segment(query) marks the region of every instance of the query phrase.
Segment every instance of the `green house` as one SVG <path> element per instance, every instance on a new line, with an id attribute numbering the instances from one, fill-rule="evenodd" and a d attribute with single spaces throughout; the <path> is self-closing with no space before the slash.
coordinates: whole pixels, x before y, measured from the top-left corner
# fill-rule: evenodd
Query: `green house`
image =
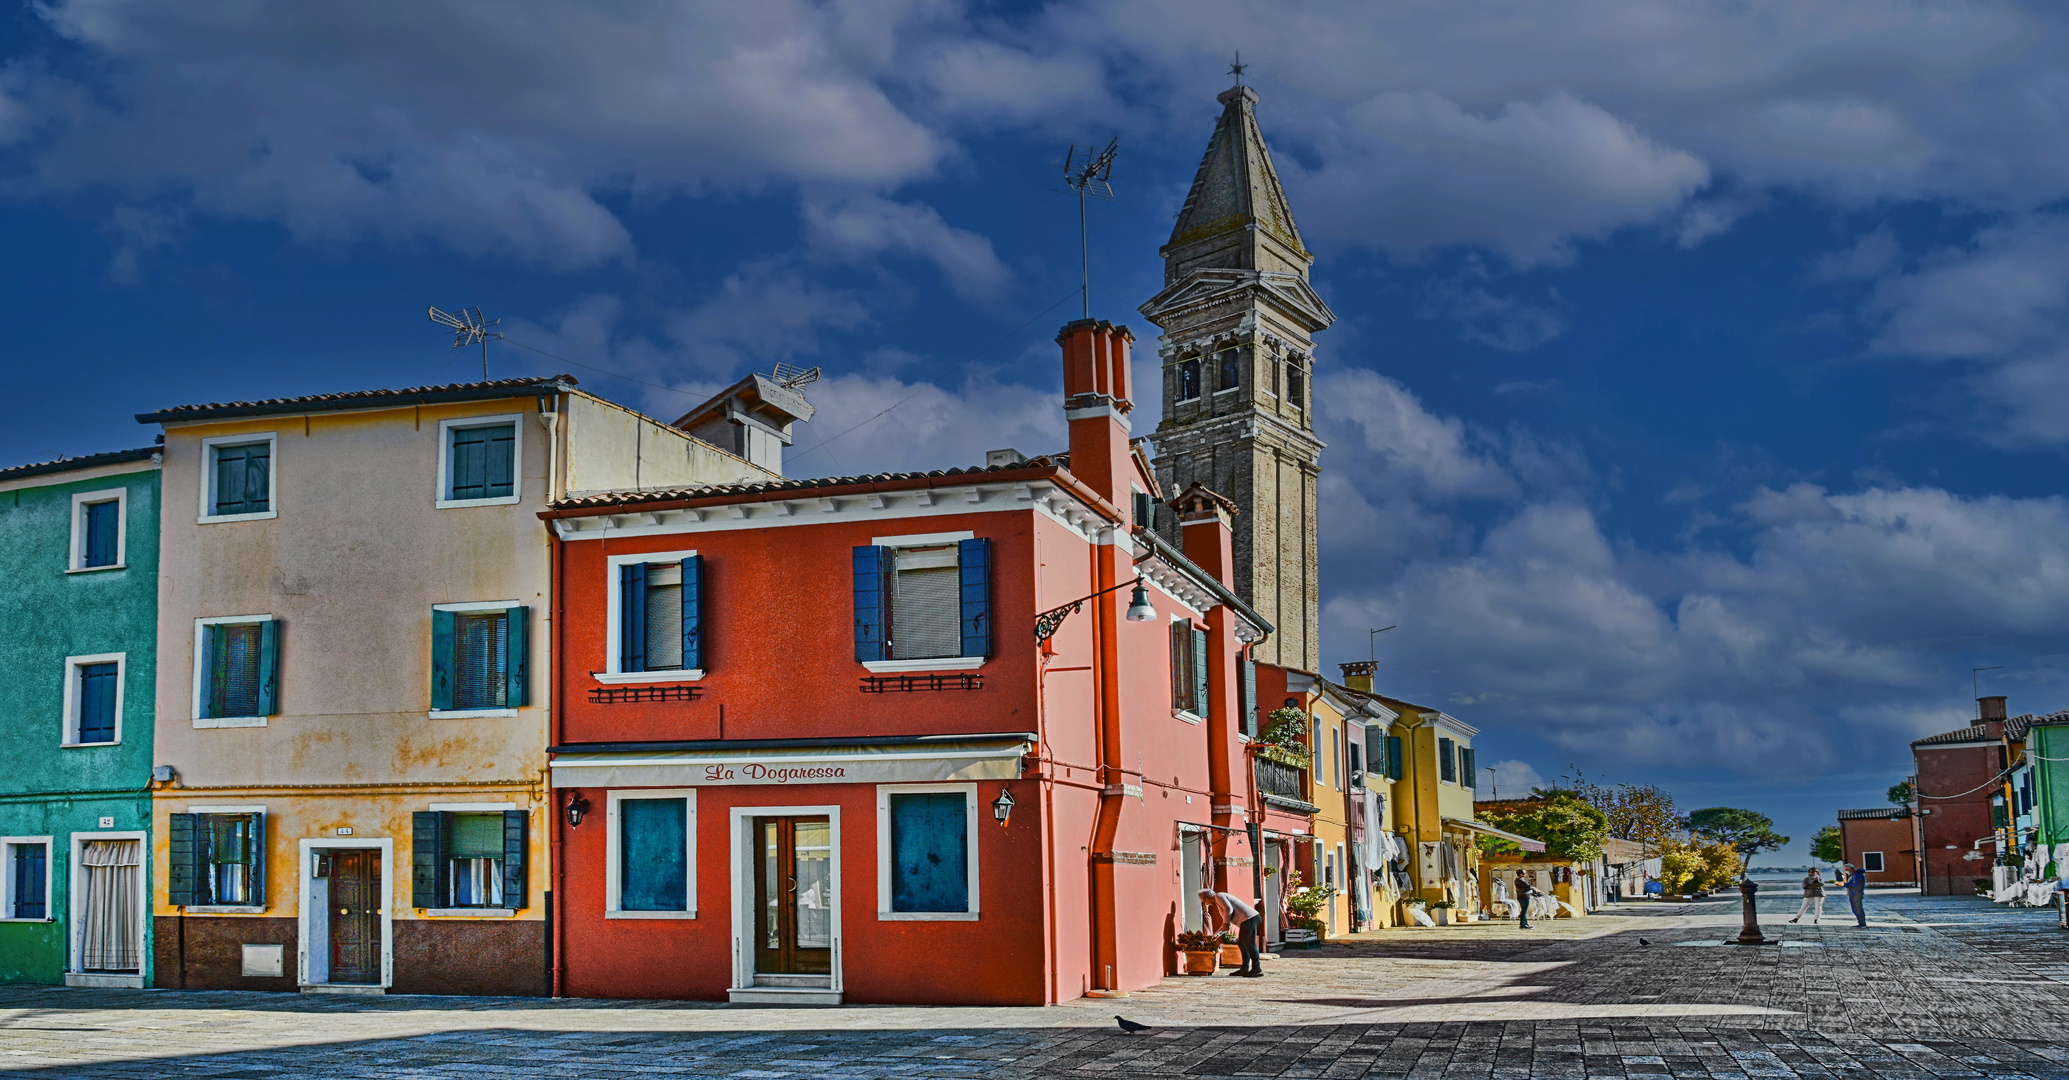
<path id="1" fill-rule="evenodd" d="M 154 446 L 0 470 L 0 666 L 0 762 L 0 905 L 0 982 L 111 986 L 148 986 L 151 952 L 149 909 L 159 515 L 159 450 Z"/>

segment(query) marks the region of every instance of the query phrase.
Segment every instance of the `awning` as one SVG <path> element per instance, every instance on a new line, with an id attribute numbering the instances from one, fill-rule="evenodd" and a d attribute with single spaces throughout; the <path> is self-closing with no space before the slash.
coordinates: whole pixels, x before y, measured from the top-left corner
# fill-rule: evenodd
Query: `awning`
<path id="1" fill-rule="evenodd" d="M 556 754 L 550 763 L 553 787 L 592 787 L 790 785 L 833 783 L 892 783 L 1012 780 L 1021 776 L 1021 757 L 1029 751 L 1030 741 L 1023 735 L 1000 736 L 804 746 L 711 746 L 688 749 L 569 751 Z"/>
<path id="2" fill-rule="evenodd" d="M 1498 829 L 1479 821 L 1444 817 L 1440 820 L 1446 828 L 1480 833 L 1518 844 L 1525 852 L 1544 852 L 1546 848 L 1544 842 Z"/>

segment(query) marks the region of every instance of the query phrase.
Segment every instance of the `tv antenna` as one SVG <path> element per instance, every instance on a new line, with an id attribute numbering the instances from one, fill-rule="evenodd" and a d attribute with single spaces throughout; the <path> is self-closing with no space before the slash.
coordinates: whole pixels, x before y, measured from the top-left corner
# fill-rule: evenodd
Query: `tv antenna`
<path id="1" fill-rule="evenodd" d="M 1086 200 L 1090 198 L 1112 201 L 1115 197 L 1110 181 L 1111 169 L 1118 150 L 1118 137 L 1109 141 L 1104 149 L 1095 151 L 1091 146 L 1080 147 L 1074 144 L 1069 148 L 1063 170 L 1066 183 L 1078 197 L 1081 229 L 1081 290 L 1083 294 L 1083 317 L 1089 320 L 1089 253 L 1087 227 Z"/>
<path id="2" fill-rule="evenodd" d="M 822 369 L 816 366 L 809 369 L 803 369 L 778 361 L 774 366 L 772 377 L 782 388 L 794 390 L 819 381 Z"/>
<path id="3" fill-rule="evenodd" d="M 502 334 L 488 329 L 500 323 L 499 319 L 485 322 L 479 307 L 471 307 L 448 313 L 431 305 L 427 308 L 429 320 L 454 330 L 453 348 L 463 348 L 479 344 L 482 350 L 483 382 L 489 381 L 486 345 L 489 340 L 503 338 Z"/>

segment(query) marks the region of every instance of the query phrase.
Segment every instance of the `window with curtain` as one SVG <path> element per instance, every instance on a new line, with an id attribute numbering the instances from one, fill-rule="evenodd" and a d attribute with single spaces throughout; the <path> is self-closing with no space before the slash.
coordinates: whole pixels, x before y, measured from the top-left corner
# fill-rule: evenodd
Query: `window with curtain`
<path id="1" fill-rule="evenodd" d="M 219 516 L 264 513 L 270 510 L 270 443 L 262 441 L 243 445 L 215 445 L 211 447 L 210 515 Z"/>
<path id="2" fill-rule="evenodd" d="M 504 906 L 502 879 L 504 852 L 504 816 L 501 812 L 481 813 L 454 812 L 448 816 L 447 853 L 450 896 L 448 906 L 455 908 L 500 908 Z"/>
<path id="3" fill-rule="evenodd" d="M 201 884 L 205 892 L 200 904 L 246 906 L 262 904 L 254 889 L 261 854 L 258 843 L 258 815 L 241 814 L 237 815 L 201 815 L 202 836 Z"/>
<path id="4" fill-rule="evenodd" d="M 10 843 L 6 852 L 6 889 L 0 899 L 6 902 L 0 917 L 19 919 L 47 919 L 48 843 L 37 841 Z"/>
<path id="5" fill-rule="evenodd" d="M 515 492 L 515 426 L 511 422 L 471 427 L 448 428 L 446 499 L 452 501 L 482 500 L 511 497 Z"/>
<path id="6" fill-rule="evenodd" d="M 626 911 L 650 911 L 673 912 L 690 910 L 688 891 L 688 806 L 685 798 L 628 798 L 617 801 L 619 820 L 618 910 Z"/>
<path id="7" fill-rule="evenodd" d="M 75 712 L 73 740 L 74 744 L 100 744 L 113 743 L 116 737 L 119 664 L 112 662 L 78 664 L 73 667 Z"/>
<path id="8" fill-rule="evenodd" d="M 425 909 L 521 909 L 527 905 L 528 811 L 512 809 L 481 811 L 418 811 L 412 813 L 411 850 L 411 906 Z"/>
<path id="9" fill-rule="evenodd" d="M 202 647 L 204 651 L 202 701 L 203 717 L 212 718 L 267 716 L 272 714 L 271 695 L 273 626 L 272 622 L 216 623 L 204 628 Z"/>
<path id="10" fill-rule="evenodd" d="M 120 548 L 121 502 L 116 498 L 82 504 L 80 511 L 80 523 L 81 537 L 78 568 L 85 569 L 112 567 L 118 564 Z"/>
<path id="11" fill-rule="evenodd" d="M 82 845 L 80 860 L 82 875 L 73 887 L 83 889 L 82 924 L 79 930 L 81 969 L 90 972 L 135 972 L 140 970 L 142 950 L 141 843 L 134 840 L 88 841 Z"/>
<path id="12" fill-rule="evenodd" d="M 963 792 L 890 793 L 889 797 L 890 912 L 941 913 L 969 911 L 968 795 Z"/>

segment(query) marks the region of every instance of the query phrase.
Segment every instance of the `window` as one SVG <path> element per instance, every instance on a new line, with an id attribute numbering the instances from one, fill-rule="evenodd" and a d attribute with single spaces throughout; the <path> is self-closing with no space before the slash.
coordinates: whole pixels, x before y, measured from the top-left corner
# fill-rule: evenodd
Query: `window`
<path id="1" fill-rule="evenodd" d="M 991 542 L 961 533 L 926 536 L 877 538 L 875 545 L 853 548 L 855 657 L 875 670 L 936 667 L 976 667 L 989 655 L 992 641 L 991 594 L 992 563 Z M 968 662 L 950 664 L 938 663 L 952 658 Z"/>
<path id="2" fill-rule="evenodd" d="M 1132 494 L 1133 523 L 1138 527 L 1155 528 L 1155 508 L 1156 502 L 1153 496 L 1146 492 L 1135 489 Z"/>
<path id="3" fill-rule="evenodd" d="M 201 489 L 201 523 L 277 517 L 274 500 L 275 480 L 273 465 L 276 438 L 271 432 L 259 435 L 230 436 L 202 439 L 204 477 Z"/>
<path id="4" fill-rule="evenodd" d="M 49 837 L 0 837 L 0 920 L 46 921 L 50 918 Z"/>
<path id="5" fill-rule="evenodd" d="M 1240 381 L 1239 349 L 1229 348 L 1221 351 L 1217 356 L 1217 392 L 1234 390 L 1238 388 Z"/>
<path id="6" fill-rule="evenodd" d="M 1881 873 L 1885 868 L 1883 852 L 1863 852 L 1862 857 L 1862 869 L 1869 873 Z"/>
<path id="7" fill-rule="evenodd" d="M 1171 655 L 1173 710 L 1192 717 L 1205 717 L 1209 715 L 1211 698 L 1208 682 L 1208 636 L 1205 631 L 1197 629 L 1188 621 L 1181 619 L 1171 623 Z"/>
<path id="8" fill-rule="evenodd" d="M 521 427 L 516 416 L 501 416 L 440 421 L 440 475 L 436 506 L 440 508 L 467 505 L 513 505 L 519 498 L 517 470 Z"/>
<path id="9" fill-rule="evenodd" d="M 613 792 L 609 793 L 606 917 L 611 918 L 690 918 L 695 916 L 694 868 L 695 792 L 666 790 Z"/>
<path id="10" fill-rule="evenodd" d="M 263 726 L 264 718 L 277 713 L 277 662 L 280 624 L 269 616 L 240 616 L 197 620 L 194 718 L 196 727 Z"/>
<path id="11" fill-rule="evenodd" d="M 1477 789 L 1477 761 L 1475 751 L 1470 748 L 1462 748 L 1458 750 L 1460 761 L 1460 769 L 1463 775 L 1462 784 L 1469 789 Z"/>
<path id="12" fill-rule="evenodd" d="M 1285 365 L 1285 383 L 1287 403 L 1297 409 L 1304 408 L 1303 373 L 1296 360 L 1288 359 Z"/>
<path id="13" fill-rule="evenodd" d="M 170 857 L 168 887 L 170 902 L 181 907 L 265 907 L 265 837 L 263 812 L 191 812 L 168 815 L 168 837 Z"/>
<path id="14" fill-rule="evenodd" d="M 1241 660 L 1240 708 L 1241 712 L 1240 729 L 1242 734 L 1254 738 L 1258 736 L 1259 712 L 1256 684 L 1256 661 L 1247 653 Z"/>
<path id="15" fill-rule="evenodd" d="M 77 493 L 72 496 L 72 541 L 68 569 L 74 572 L 122 568 L 125 556 L 124 527 L 126 490 L 112 490 Z"/>
<path id="16" fill-rule="evenodd" d="M 529 812 L 522 810 L 421 811 L 412 813 L 412 906 L 432 911 L 510 911 L 526 907 L 526 864 Z"/>
<path id="17" fill-rule="evenodd" d="M 66 658 L 65 714 L 62 743 L 71 746 L 106 745 L 119 742 L 123 694 L 123 672 L 126 654 L 110 653 Z"/>
<path id="18" fill-rule="evenodd" d="M 445 715 L 503 715 L 527 704 L 526 607 L 494 603 L 438 606 L 433 612 L 432 644 L 433 648 L 432 713 Z"/>
<path id="19" fill-rule="evenodd" d="M 1201 361 L 1197 357 L 1181 361 L 1177 366 L 1176 377 L 1176 400 L 1183 401 L 1197 399 L 1201 393 Z"/>
<path id="20" fill-rule="evenodd" d="M 1347 741 L 1349 768 L 1349 782 L 1351 787 L 1358 788 L 1363 786 L 1364 769 L 1362 749 L 1359 741 L 1354 738 Z"/>
<path id="21" fill-rule="evenodd" d="M 1457 762 L 1454 753 L 1455 743 L 1450 738 L 1440 737 L 1438 741 L 1438 759 L 1440 778 L 1443 782 L 1457 783 Z"/>
<path id="22" fill-rule="evenodd" d="M 704 664 L 701 629 L 702 560 L 694 551 L 610 557 L 617 578 L 612 596 L 610 655 L 606 674 L 632 675 L 655 672 L 666 678 L 700 678 Z"/>
<path id="23" fill-rule="evenodd" d="M 1405 762 L 1402 736 L 1386 736 L 1384 757 L 1386 764 L 1386 775 L 1389 780 L 1394 781 L 1403 780 L 1405 773 Z"/>
<path id="24" fill-rule="evenodd" d="M 973 919 L 978 915 L 977 792 L 975 784 L 884 786 L 878 789 L 878 835 L 879 839 L 878 910 L 880 920 Z"/>

